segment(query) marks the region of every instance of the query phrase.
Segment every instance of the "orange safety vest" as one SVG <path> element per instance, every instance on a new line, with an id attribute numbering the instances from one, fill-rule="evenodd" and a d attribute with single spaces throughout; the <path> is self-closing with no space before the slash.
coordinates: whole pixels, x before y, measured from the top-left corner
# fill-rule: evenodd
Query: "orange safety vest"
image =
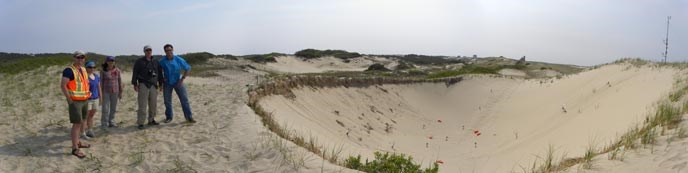
<path id="1" fill-rule="evenodd" d="M 74 80 L 70 80 L 67 85 L 68 93 L 71 99 L 77 101 L 82 101 L 87 100 L 90 96 L 91 94 L 89 88 L 89 84 L 88 79 L 86 74 L 86 69 L 83 67 L 79 67 L 78 69 L 72 65 L 72 66 L 69 67 L 72 71 L 74 75 Z"/>

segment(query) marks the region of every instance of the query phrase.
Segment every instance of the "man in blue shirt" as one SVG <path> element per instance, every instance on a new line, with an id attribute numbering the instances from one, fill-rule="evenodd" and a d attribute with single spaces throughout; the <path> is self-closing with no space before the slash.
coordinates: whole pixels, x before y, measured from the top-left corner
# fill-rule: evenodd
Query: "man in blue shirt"
<path id="1" fill-rule="evenodd" d="M 172 93 L 173 89 L 177 94 L 181 103 L 182 109 L 184 113 L 184 116 L 189 123 L 193 123 L 197 122 L 193 119 L 187 93 L 183 83 L 187 76 L 191 68 L 189 64 L 181 57 L 173 54 L 173 47 L 171 44 L 167 44 L 163 47 L 166 55 L 159 62 L 162 69 L 163 85 L 163 93 L 165 109 L 166 120 L 163 122 L 167 123 L 171 122 L 173 118 L 173 110 L 171 101 Z M 180 73 L 183 69 L 183 75 Z"/>

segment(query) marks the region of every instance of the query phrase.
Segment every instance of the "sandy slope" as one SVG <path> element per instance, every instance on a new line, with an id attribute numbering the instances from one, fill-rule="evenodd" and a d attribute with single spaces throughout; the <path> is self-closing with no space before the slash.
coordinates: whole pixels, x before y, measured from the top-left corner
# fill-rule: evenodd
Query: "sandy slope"
<path id="1" fill-rule="evenodd" d="M 665 173 L 688 172 L 688 138 L 679 138 L 676 131 L 667 131 L 667 135 L 658 137 L 657 144 L 649 146 L 644 146 L 636 150 L 619 150 L 620 156 L 623 160 L 616 159 L 616 160 L 609 159 L 610 155 L 609 153 L 598 156 L 593 159 L 591 168 L 585 168 L 582 164 L 576 165 L 566 172 L 610 173 L 647 172 Z M 688 128 L 684 121 L 683 128 Z M 684 114 L 684 119 L 687 117 Z"/>
<path id="2" fill-rule="evenodd" d="M 590 142 L 603 144 L 614 139 L 635 123 L 640 122 L 648 112 L 652 111 L 654 103 L 671 89 L 677 69 L 636 68 L 625 65 L 610 65 L 560 79 L 530 80 L 474 76 L 450 87 L 440 84 L 389 85 L 360 88 L 302 88 L 294 91 L 296 98 L 286 98 L 282 96 L 265 97 L 260 103 L 268 111 L 273 112 L 278 121 L 301 134 L 315 138 L 322 144 L 331 148 L 343 147 L 345 155 L 361 154 L 370 157 L 373 151 L 397 152 L 410 154 L 425 165 L 436 160 L 442 160 L 441 172 L 496 172 L 521 171 L 521 166 L 527 167 L 551 145 L 555 148 L 557 159 L 564 152 L 570 157 L 581 156 Z M 481 135 L 477 136 L 473 131 L 479 131 Z"/>
<path id="3" fill-rule="evenodd" d="M 4 76 L 0 82 L 1 99 L 0 110 L 0 157 L 0 172 L 92 172 L 100 170 L 106 172 L 161 172 L 185 170 L 195 170 L 199 172 L 322 172 L 334 172 L 347 171 L 340 167 L 332 165 L 305 150 L 277 137 L 262 126 L 260 120 L 246 104 L 245 84 L 255 82 L 254 74 L 231 70 L 219 72 L 222 76 L 214 78 L 189 78 L 187 84 L 194 116 L 199 122 L 192 125 L 184 123 L 178 101 L 174 96 L 175 120 L 171 123 L 158 126 L 144 130 L 137 130 L 135 126 L 136 108 L 134 92 L 130 85 L 126 85 L 124 98 L 120 102 L 116 119 L 121 127 L 116 129 L 96 130 L 97 138 L 85 141 L 94 147 L 82 151 L 89 155 L 89 159 L 80 160 L 70 154 L 69 123 L 65 101 L 58 87 L 62 67 L 43 68 L 13 76 Z M 163 120 L 164 107 L 161 93 L 159 99 L 157 120 Z M 99 125 L 100 113 L 96 113 L 95 124 Z M 125 81 L 129 81 L 130 74 L 125 73 Z"/>

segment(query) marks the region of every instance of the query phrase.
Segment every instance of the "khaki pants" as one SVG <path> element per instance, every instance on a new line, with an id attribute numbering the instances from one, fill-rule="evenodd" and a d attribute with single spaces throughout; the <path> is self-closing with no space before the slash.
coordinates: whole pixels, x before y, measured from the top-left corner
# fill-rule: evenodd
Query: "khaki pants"
<path id="1" fill-rule="evenodd" d="M 146 113 L 149 113 L 147 118 L 148 122 L 153 122 L 157 112 L 157 99 L 158 91 L 156 87 L 152 85 L 149 89 L 145 84 L 138 84 L 138 95 L 137 99 L 138 103 L 137 120 L 137 125 L 144 125 L 146 118 Z"/>

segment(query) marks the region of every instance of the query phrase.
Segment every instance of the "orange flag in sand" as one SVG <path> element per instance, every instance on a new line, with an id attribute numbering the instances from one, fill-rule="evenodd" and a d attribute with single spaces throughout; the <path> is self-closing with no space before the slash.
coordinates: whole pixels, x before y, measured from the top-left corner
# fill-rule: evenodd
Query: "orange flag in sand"
<path id="1" fill-rule="evenodd" d="M 481 134 L 479 130 L 475 130 L 473 131 L 476 136 L 480 136 Z"/>

